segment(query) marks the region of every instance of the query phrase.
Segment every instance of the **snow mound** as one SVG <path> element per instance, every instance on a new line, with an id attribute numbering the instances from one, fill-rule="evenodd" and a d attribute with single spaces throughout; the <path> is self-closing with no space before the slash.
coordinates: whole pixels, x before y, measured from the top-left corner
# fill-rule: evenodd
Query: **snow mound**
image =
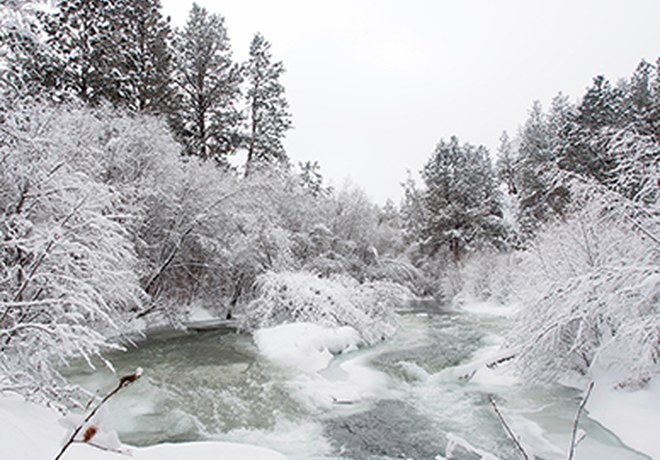
<path id="1" fill-rule="evenodd" d="M 256 330 L 253 336 L 256 344 L 261 354 L 270 360 L 294 367 L 305 372 L 314 373 L 326 368 L 334 355 L 357 349 L 361 342 L 360 335 L 354 328 L 347 326 L 336 328 L 325 327 L 310 323 L 294 323 Z"/>
<path id="2" fill-rule="evenodd" d="M 254 334 L 254 340 L 261 354 L 270 360 L 286 367 L 293 371 L 288 384 L 294 397 L 302 404 L 312 410 L 327 410 L 336 405 L 353 405 L 372 398 L 386 390 L 389 381 L 386 375 L 368 366 L 370 356 L 366 355 L 333 359 L 338 355 L 355 350 L 365 343 L 356 330 L 347 326 L 333 328 L 325 327 L 310 323 L 293 323 L 258 330 Z"/>

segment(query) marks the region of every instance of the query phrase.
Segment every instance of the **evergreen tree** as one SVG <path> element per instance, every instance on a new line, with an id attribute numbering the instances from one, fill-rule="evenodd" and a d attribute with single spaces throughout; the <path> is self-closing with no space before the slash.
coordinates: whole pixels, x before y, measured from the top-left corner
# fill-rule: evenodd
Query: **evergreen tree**
<path id="1" fill-rule="evenodd" d="M 417 185 L 412 175 L 411 171 L 407 170 L 407 179 L 402 184 L 404 195 L 401 204 L 401 217 L 403 222 L 404 238 L 407 243 L 412 243 L 424 241 L 425 225 L 427 218 L 427 211 L 424 205 L 423 193 Z"/>
<path id="2" fill-rule="evenodd" d="M 517 194 L 515 164 L 515 155 L 512 143 L 506 131 L 503 131 L 500 137 L 500 145 L 498 149 L 498 159 L 496 163 L 497 174 L 500 181 L 506 184 L 508 193 L 512 195 Z"/>
<path id="3" fill-rule="evenodd" d="M 14 86 L 28 88 L 30 93 L 45 92 L 53 99 L 60 100 L 75 97 L 94 105 L 106 100 L 117 106 L 127 107 L 137 111 L 161 112 L 168 93 L 167 88 L 169 81 L 169 24 L 161 17 L 159 0 L 59 0 L 55 13 L 37 12 L 47 43 L 41 43 L 39 23 L 30 24 L 31 35 L 12 30 L 13 65 L 18 70 L 14 74 Z"/>
<path id="4" fill-rule="evenodd" d="M 241 76 L 239 66 L 232 61 L 231 49 L 223 17 L 209 12 L 195 3 L 190 11 L 186 27 L 177 33 L 175 43 L 175 71 L 174 82 L 177 93 L 177 112 L 171 122 L 177 137 L 183 142 L 187 154 L 199 156 L 204 159 L 214 159 L 220 164 L 226 164 L 226 155 L 234 150 L 238 143 L 237 131 L 240 120 L 240 115 L 236 107 L 240 91 Z"/>
<path id="5" fill-rule="evenodd" d="M 247 155 L 246 174 L 257 164 L 269 164 L 277 161 L 286 164 L 287 156 L 282 142 L 286 133 L 291 127 L 291 115 L 288 110 L 288 103 L 284 96 L 284 88 L 279 80 L 284 70 L 282 62 L 272 62 L 272 57 L 270 51 L 270 43 L 266 41 L 262 35 L 256 34 L 253 39 L 250 48 L 250 55 L 246 70 L 248 85 L 247 97 L 248 113 Z"/>
<path id="6" fill-rule="evenodd" d="M 136 111 L 158 113 L 166 112 L 169 107 L 171 95 L 170 85 L 171 71 L 171 37 L 172 33 L 169 23 L 169 18 L 162 18 L 160 0 L 115 0 L 115 9 L 121 5 L 121 15 L 117 19 L 122 22 L 121 27 L 124 32 L 124 36 L 122 44 L 124 56 L 123 64 L 129 90 L 126 101 L 126 105 Z"/>
<path id="7" fill-rule="evenodd" d="M 306 161 L 305 163 L 299 162 L 299 166 L 300 170 L 299 179 L 300 186 L 314 197 L 321 197 L 331 194 L 331 188 L 323 186 L 323 177 L 320 171 L 320 166 L 318 161 Z"/>
<path id="8" fill-rule="evenodd" d="M 465 251 L 489 244 L 499 246 L 503 240 L 504 232 L 501 220 L 501 205 L 496 185 L 495 176 L 487 150 L 483 146 L 475 147 L 468 144 L 460 145 L 457 137 L 453 137 L 447 142 L 442 139 L 421 172 L 426 188 L 423 194 L 423 201 L 427 216 L 422 236 L 431 244 L 431 251 L 434 252 L 443 247 L 449 248 L 456 262 L 461 260 Z"/>
<path id="9" fill-rule="evenodd" d="M 660 58 L 657 59 L 655 66 L 655 73 L 651 85 L 651 108 L 649 116 L 650 123 L 653 135 L 655 136 L 656 140 L 660 141 Z"/>
<path id="10" fill-rule="evenodd" d="M 625 95 L 630 90 L 623 87 L 613 88 L 603 76 L 594 77 L 594 83 L 587 91 L 574 112 L 570 117 L 571 121 L 558 162 L 561 169 L 580 176 L 590 178 L 602 183 L 609 182 L 616 167 L 616 161 L 608 154 L 600 134 L 605 130 L 622 128 L 628 125 L 633 117 L 630 103 L 631 99 Z"/>
<path id="11" fill-rule="evenodd" d="M 52 51 L 40 38 L 40 32 L 39 11 L 31 0 L 16 0 L 3 3 L 4 10 L 0 15 L 0 94 L 6 97 L 6 101 L 35 97 L 50 85 L 48 81 L 49 77 L 53 75 L 56 61 Z"/>
<path id="12" fill-rule="evenodd" d="M 551 214 L 551 210 L 548 204 L 548 198 L 551 188 L 552 180 L 550 176 L 554 160 L 549 129 L 546 117 L 539 101 L 535 101 L 532 106 L 527 119 L 520 133 L 520 142 L 516 164 L 516 168 L 518 176 L 519 212 L 518 220 L 524 232 L 531 234 L 541 222 L 547 221 Z"/>
<path id="13" fill-rule="evenodd" d="M 622 116 L 622 103 L 623 103 L 621 91 L 613 88 L 607 79 L 602 75 L 594 78 L 593 84 L 587 91 L 578 107 L 578 112 L 576 120 L 580 127 L 591 132 L 596 132 L 603 127 L 620 125 L 624 120 Z"/>
<path id="14" fill-rule="evenodd" d="M 635 118 L 639 117 L 644 119 L 652 104 L 652 96 L 651 79 L 653 70 L 653 66 L 646 61 L 642 60 L 637 67 L 630 81 L 630 102 Z"/>
<path id="15" fill-rule="evenodd" d="M 53 94 L 58 100 L 74 96 L 87 103 L 96 104 L 105 99 L 116 104 L 128 94 L 127 84 L 128 80 L 124 68 L 125 35 L 120 27 L 121 21 L 118 16 L 121 8 L 115 8 L 110 0 L 59 0 L 58 11 L 51 15 L 43 15 L 44 28 L 48 37 L 48 42 L 59 58 L 59 65 L 50 79 Z"/>

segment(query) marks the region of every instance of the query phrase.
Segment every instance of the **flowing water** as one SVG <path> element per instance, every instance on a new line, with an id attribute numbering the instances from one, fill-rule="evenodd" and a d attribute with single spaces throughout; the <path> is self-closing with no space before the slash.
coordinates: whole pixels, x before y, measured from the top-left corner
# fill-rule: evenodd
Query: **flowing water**
<path id="1" fill-rule="evenodd" d="M 154 334 L 125 352 L 108 356 L 120 375 L 142 366 L 145 377 L 110 401 L 106 426 L 117 430 L 123 442 L 135 445 L 201 440 L 215 440 L 250 443 L 279 450 L 292 460 L 331 459 L 400 459 L 431 460 L 445 452 L 448 437 L 458 437 L 505 460 L 519 458 L 489 402 L 492 394 L 514 431 L 531 447 L 538 459 L 565 459 L 572 423 L 580 398 L 579 391 L 556 386 L 524 387 L 502 378 L 485 378 L 469 364 L 477 362 L 487 349 L 495 349 L 508 319 L 458 312 L 444 312 L 433 304 L 420 304 L 416 311 L 401 315 L 399 333 L 379 345 L 336 356 L 326 370 L 314 375 L 270 362 L 259 355 L 250 335 L 224 331 Z M 648 458 L 624 447 L 615 436 L 586 416 L 580 425 L 588 435 L 578 448 L 576 459 L 620 460 Z M 94 371 L 80 364 L 66 370 L 70 378 L 90 390 L 104 392 L 116 385 L 116 376 L 100 368 Z M 458 447 L 451 458 L 471 460 L 481 458 Z"/>

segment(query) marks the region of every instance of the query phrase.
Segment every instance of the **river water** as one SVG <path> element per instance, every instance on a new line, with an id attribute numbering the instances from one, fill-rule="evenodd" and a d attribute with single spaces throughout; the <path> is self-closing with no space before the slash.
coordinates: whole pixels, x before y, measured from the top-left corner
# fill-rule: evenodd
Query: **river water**
<path id="1" fill-rule="evenodd" d="M 319 374 L 310 374 L 268 361 L 260 355 L 249 335 L 225 331 L 153 334 L 125 352 L 108 355 L 119 375 L 143 367 L 145 377 L 110 400 L 106 426 L 116 430 L 124 443 L 136 445 L 202 440 L 214 440 L 250 443 L 278 450 L 293 460 L 371 459 L 401 459 L 430 460 L 445 452 L 448 436 L 461 439 L 504 460 L 519 458 L 488 400 L 492 394 L 510 425 L 541 460 L 565 459 L 571 427 L 580 398 L 579 391 L 557 386 L 524 386 L 516 384 L 510 377 L 472 365 L 490 350 L 495 350 L 508 323 L 508 318 L 442 310 L 429 302 L 401 316 L 399 330 L 393 338 L 373 347 L 339 355 Z M 577 459 L 621 460 L 649 458 L 625 448 L 613 434 L 585 416 L 580 426 L 588 434 L 577 450 Z M 65 372 L 73 381 L 102 394 L 116 385 L 116 376 L 104 369 L 92 370 L 79 363 Z M 469 460 L 481 457 L 457 447 L 452 458 Z"/>

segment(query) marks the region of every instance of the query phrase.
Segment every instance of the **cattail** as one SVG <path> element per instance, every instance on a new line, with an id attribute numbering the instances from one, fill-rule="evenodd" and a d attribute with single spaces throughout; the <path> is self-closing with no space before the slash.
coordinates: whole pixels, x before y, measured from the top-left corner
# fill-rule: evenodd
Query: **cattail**
<path id="1" fill-rule="evenodd" d="M 99 428 L 93 425 L 86 429 L 83 437 L 83 441 L 87 443 L 91 441 L 93 437 L 97 434 Z"/>

